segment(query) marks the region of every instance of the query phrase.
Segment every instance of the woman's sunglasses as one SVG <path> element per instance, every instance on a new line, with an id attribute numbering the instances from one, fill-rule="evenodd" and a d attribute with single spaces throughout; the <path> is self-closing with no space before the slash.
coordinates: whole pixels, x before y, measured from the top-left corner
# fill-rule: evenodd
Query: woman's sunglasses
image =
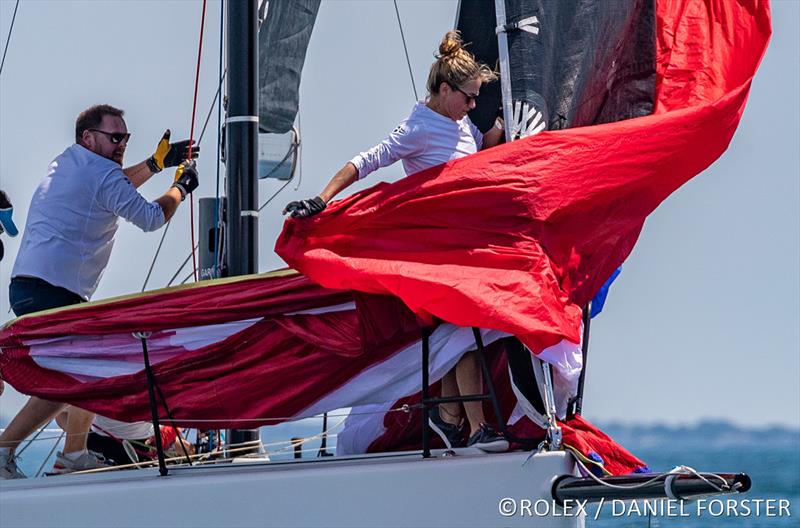
<path id="1" fill-rule="evenodd" d="M 89 131 L 96 132 L 103 134 L 109 137 L 110 141 L 114 144 L 120 144 L 123 140 L 127 142 L 130 138 L 131 134 L 129 133 L 111 133 L 104 131 L 96 129 L 88 129 Z"/>
<path id="2" fill-rule="evenodd" d="M 466 92 L 456 85 L 451 83 L 446 83 L 449 84 L 451 88 L 457 91 L 462 93 L 466 98 L 468 104 L 474 101 L 476 101 L 479 96 L 479 94 L 471 94 Z"/>

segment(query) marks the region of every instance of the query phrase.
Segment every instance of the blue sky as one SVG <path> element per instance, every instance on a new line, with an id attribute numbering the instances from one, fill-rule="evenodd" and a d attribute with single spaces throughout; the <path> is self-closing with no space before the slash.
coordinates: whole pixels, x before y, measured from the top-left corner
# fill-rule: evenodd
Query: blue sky
<path id="1" fill-rule="evenodd" d="M 783 424 L 800 427 L 800 82 L 798 25 L 800 4 L 789 0 L 773 2 L 774 37 L 757 75 L 742 122 L 727 152 L 710 168 L 675 193 L 648 219 L 639 241 L 609 297 L 605 312 L 593 322 L 584 413 L 595 421 L 691 422 L 704 418 L 727 419 L 743 425 Z M 132 138 L 125 160 L 132 164 L 150 155 L 165 128 L 173 128 L 173 138 L 188 137 L 201 6 L 200 1 L 22 1 L 0 83 L 0 185 L 15 202 L 17 222 L 22 229 L 30 196 L 50 161 L 72 142 L 75 115 L 89 105 L 105 101 L 123 108 Z M 262 212 L 260 223 L 260 270 L 283 266 L 271 249 L 283 223 L 279 211 L 288 200 L 314 196 L 347 158 L 381 140 L 411 109 L 414 99 L 392 2 L 323 1 L 308 53 L 301 91 L 300 123 L 303 142 L 300 175 Z M 456 1 L 400 1 L 400 8 L 416 83 L 421 90 L 440 37 L 454 24 Z M 140 290 L 160 237 L 123 224 L 96 299 Z M 191 248 L 187 204 L 177 212 L 149 287 L 163 287 Z M 219 1 L 208 4 L 198 109 L 200 121 L 206 116 L 216 85 L 219 36 Z M 215 135 L 213 123 L 202 143 L 200 196 L 214 195 Z M 3 237 L 7 255 L 0 265 L 0 322 L 10 319 L 6 289 L 19 240 Z M 141 188 L 144 195 L 154 199 L 168 187 L 170 175 L 162 172 Z M 399 164 L 372 175 L 352 190 L 403 176 Z M 15 2 L 0 0 L 0 35 L 4 44 Z M 23 398 L 9 390 L 0 400 L 0 415 L 13 414 Z M 261 202 L 278 189 L 278 182 L 261 183 Z"/>

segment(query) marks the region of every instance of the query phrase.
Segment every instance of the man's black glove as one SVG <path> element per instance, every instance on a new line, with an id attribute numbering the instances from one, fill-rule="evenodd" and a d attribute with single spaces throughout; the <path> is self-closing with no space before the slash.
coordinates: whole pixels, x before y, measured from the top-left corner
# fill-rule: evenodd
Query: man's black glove
<path id="1" fill-rule="evenodd" d="M 194 161 L 186 161 L 180 164 L 176 170 L 174 182 L 172 186 L 178 189 L 181 193 L 182 197 L 182 201 L 198 187 L 199 183 L 198 175 Z"/>
<path id="2" fill-rule="evenodd" d="M 291 201 L 284 209 L 283 214 L 290 214 L 291 217 L 296 218 L 301 217 L 301 218 L 313 216 L 325 210 L 327 204 L 318 196 L 311 199 L 299 201 Z"/>
<path id="3" fill-rule="evenodd" d="M 159 172 L 165 168 L 179 165 L 180 163 L 189 158 L 189 152 L 190 140 L 179 141 L 174 143 L 169 143 L 171 132 L 167 129 L 158 144 L 155 152 L 147 161 L 148 166 L 153 173 Z M 200 147 L 196 146 L 191 149 L 191 155 L 192 159 L 198 158 Z"/>

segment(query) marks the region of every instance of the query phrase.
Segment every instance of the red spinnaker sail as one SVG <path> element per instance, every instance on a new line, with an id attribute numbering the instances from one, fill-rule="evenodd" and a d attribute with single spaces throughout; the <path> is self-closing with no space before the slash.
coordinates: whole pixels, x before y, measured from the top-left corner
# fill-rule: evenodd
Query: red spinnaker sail
<path id="1" fill-rule="evenodd" d="M 581 308 L 631 252 L 645 219 L 666 197 L 717 159 L 726 150 L 743 112 L 750 85 L 771 33 L 768 2 L 757 0 L 672 0 L 657 2 L 657 97 L 654 115 L 602 125 L 546 132 L 429 169 L 391 184 L 383 183 L 333 204 L 318 217 L 288 221 L 275 249 L 288 264 L 326 287 L 395 295 L 426 320 L 435 317 L 458 325 L 497 329 L 519 336 L 532 350 L 541 350 L 564 339 L 578 343 Z"/>

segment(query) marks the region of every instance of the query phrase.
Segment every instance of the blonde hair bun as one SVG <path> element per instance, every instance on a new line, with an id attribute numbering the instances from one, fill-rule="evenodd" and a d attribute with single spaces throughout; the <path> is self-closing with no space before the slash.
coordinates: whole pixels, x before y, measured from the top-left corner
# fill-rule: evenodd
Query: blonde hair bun
<path id="1" fill-rule="evenodd" d="M 447 32 L 440 43 L 436 60 L 431 67 L 426 85 L 429 95 L 439 94 L 439 88 L 442 83 L 458 86 L 472 79 L 479 78 L 482 83 L 489 82 L 496 80 L 497 76 L 487 65 L 477 62 L 472 54 L 465 49 L 465 45 L 459 31 L 453 30 Z"/>
<path id="2" fill-rule="evenodd" d="M 439 47 L 439 53 L 437 58 L 446 58 L 459 55 L 459 53 L 464 47 L 463 41 L 459 31 L 451 30 L 446 33 Z"/>

